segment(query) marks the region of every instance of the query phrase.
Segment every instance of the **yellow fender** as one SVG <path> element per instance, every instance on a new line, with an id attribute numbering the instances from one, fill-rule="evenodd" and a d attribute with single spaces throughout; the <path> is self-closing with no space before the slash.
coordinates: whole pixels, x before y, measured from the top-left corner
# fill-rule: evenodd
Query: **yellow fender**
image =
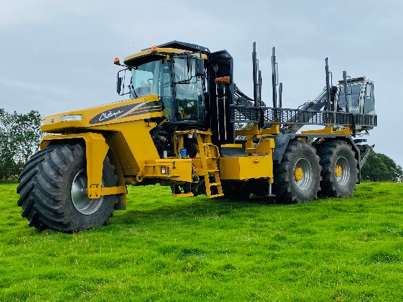
<path id="1" fill-rule="evenodd" d="M 86 147 L 87 178 L 87 194 L 89 198 L 96 199 L 104 195 L 126 194 L 127 192 L 125 186 L 112 187 L 102 188 L 102 180 L 103 162 L 107 154 L 109 147 L 102 135 L 98 133 L 79 133 L 77 134 L 67 134 L 51 136 L 45 136 L 40 143 L 40 148 L 43 149 L 47 147 L 53 142 L 58 141 L 76 139 L 80 139 L 84 140 Z"/>

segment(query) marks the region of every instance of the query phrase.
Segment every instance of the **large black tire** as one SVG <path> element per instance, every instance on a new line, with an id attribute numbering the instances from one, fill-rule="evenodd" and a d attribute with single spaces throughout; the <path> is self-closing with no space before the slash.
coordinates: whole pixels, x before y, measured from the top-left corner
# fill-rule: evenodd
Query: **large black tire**
<path id="1" fill-rule="evenodd" d="M 68 233 L 76 232 L 98 226 L 107 224 L 114 211 L 114 207 L 117 201 L 116 195 L 104 196 L 98 199 L 89 199 L 85 191 L 87 185 L 85 148 L 79 144 L 73 145 L 61 145 L 51 146 L 40 151 L 30 158 L 19 177 L 20 181 L 17 191 L 20 195 L 17 205 L 22 207 L 22 216 L 28 218 L 28 225 L 42 230 L 47 228 Z M 114 172 L 114 168 L 106 157 L 103 164 L 103 183 L 104 187 L 117 186 L 117 177 Z"/>
<path id="2" fill-rule="evenodd" d="M 318 149 L 318 153 L 320 157 L 320 163 L 322 168 L 321 195 L 331 197 L 338 197 L 351 196 L 356 187 L 358 169 L 357 168 L 357 161 L 350 145 L 348 145 L 345 141 L 335 140 L 334 141 L 324 142 Z"/>
<path id="3" fill-rule="evenodd" d="M 274 166 L 274 177 L 273 192 L 276 196 L 276 200 L 282 203 L 305 203 L 317 198 L 317 194 L 320 187 L 320 174 L 321 168 L 319 164 L 319 158 L 316 154 L 316 150 L 308 143 L 303 141 L 295 140 L 290 142 L 283 156 L 281 163 Z"/>

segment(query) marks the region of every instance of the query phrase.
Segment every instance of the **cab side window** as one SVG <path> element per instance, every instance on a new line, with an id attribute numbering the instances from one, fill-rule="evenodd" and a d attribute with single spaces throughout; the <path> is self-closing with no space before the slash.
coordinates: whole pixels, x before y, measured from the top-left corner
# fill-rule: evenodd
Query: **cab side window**
<path id="1" fill-rule="evenodd" d="M 364 114 L 366 114 L 374 110 L 375 108 L 374 88 L 374 87 L 372 83 L 368 83 L 370 84 L 367 84 L 365 96 L 364 105 Z"/>

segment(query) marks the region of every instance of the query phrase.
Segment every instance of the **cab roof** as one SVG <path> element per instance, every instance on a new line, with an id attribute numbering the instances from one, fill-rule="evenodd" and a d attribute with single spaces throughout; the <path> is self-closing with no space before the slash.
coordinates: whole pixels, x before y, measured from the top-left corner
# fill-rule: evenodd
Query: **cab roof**
<path id="1" fill-rule="evenodd" d="M 193 52 L 202 53 L 207 60 L 207 55 L 211 53 L 208 48 L 198 45 L 184 42 L 176 41 L 172 41 L 159 45 L 144 49 L 142 51 L 126 57 L 124 60 L 124 64 L 131 66 L 137 66 L 153 61 L 160 59 L 168 55 L 175 54 L 179 54 L 187 52 Z"/>
<path id="2" fill-rule="evenodd" d="M 210 50 L 206 47 L 198 45 L 185 42 L 178 41 L 174 40 L 163 44 L 158 45 L 157 47 L 170 48 L 176 48 L 194 52 L 201 52 L 204 54 L 210 54 Z"/>

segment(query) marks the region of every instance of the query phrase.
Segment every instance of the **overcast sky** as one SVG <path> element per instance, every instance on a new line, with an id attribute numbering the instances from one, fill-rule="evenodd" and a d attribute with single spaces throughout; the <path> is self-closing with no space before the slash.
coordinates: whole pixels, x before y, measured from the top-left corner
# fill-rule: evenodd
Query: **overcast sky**
<path id="1" fill-rule="evenodd" d="M 116 72 L 120 69 L 112 63 L 115 55 L 121 58 L 145 48 L 174 40 L 183 41 L 203 45 L 213 51 L 225 49 L 234 57 L 234 80 L 243 92 L 252 96 L 252 66 L 251 59 L 252 43 L 256 41 L 263 79 L 262 98 L 267 104 L 271 104 L 271 68 L 270 63 L 271 47 L 276 47 L 280 79 L 284 86 L 283 103 L 285 107 L 293 108 L 317 96 L 325 84 L 324 60 L 327 56 L 335 82 L 342 77 L 343 69 L 352 77 L 364 75 L 375 82 L 376 107 L 379 126 L 370 133 L 367 143 L 376 144 L 375 150 L 391 157 L 399 164 L 403 165 L 403 146 L 400 122 L 403 122 L 403 63 L 401 59 L 403 42 L 403 2 L 397 1 L 362 0 L 348 1 L 300 0 L 198 1 L 156 0 L 152 1 L 38 0 L 0 0 L 0 107 L 10 112 L 15 111 L 25 113 L 32 109 L 37 110 L 43 115 L 89 107 L 121 100 L 115 91 Z"/>

